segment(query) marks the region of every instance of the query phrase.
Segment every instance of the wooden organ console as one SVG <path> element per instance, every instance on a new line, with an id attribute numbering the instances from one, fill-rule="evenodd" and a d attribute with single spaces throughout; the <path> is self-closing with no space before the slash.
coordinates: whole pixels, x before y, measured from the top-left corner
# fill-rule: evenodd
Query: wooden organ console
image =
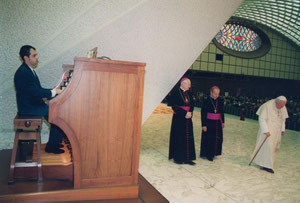
<path id="1" fill-rule="evenodd" d="M 62 77 L 57 87 L 64 90 L 61 94 L 49 102 L 49 121 L 60 127 L 65 133 L 71 145 L 72 151 L 72 157 L 74 165 L 74 188 L 93 188 L 110 186 L 128 186 L 138 194 L 138 171 L 142 108 L 144 73 L 145 64 L 128 62 L 76 57 L 74 66 L 70 65 L 64 65 Z"/>
<path id="2" fill-rule="evenodd" d="M 74 65 L 63 65 L 63 73 L 61 78 L 56 87 L 64 90 L 61 94 L 49 101 L 49 122 L 54 124 L 61 128 L 66 134 L 65 142 L 70 144 L 68 148 L 71 154 L 73 170 L 74 191 L 69 191 L 65 193 L 69 200 L 109 198 L 137 198 L 139 189 L 138 182 L 138 174 L 140 143 L 143 91 L 145 64 L 141 63 L 107 60 L 92 58 L 76 57 Z M 59 173 L 65 174 L 70 172 L 55 170 Z"/>
<path id="3" fill-rule="evenodd" d="M 63 74 L 59 82 L 56 87 L 64 90 L 61 94 L 49 101 L 49 121 L 60 127 L 64 131 L 71 146 L 71 151 L 74 168 L 74 189 L 108 187 L 121 186 L 130 193 L 138 195 L 138 171 L 140 143 L 143 91 L 144 75 L 145 63 L 138 63 L 91 58 L 75 57 L 75 65 L 63 65 Z"/>

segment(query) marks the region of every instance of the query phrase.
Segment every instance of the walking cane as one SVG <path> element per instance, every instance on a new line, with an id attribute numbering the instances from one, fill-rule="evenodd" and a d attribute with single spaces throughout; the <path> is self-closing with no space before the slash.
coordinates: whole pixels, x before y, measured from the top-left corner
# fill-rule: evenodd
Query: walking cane
<path id="1" fill-rule="evenodd" d="M 265 142 L 267 140 L 268 136 L 267 135 L 263 142 L 260 146 L 259 148 L 250 162 L 249 165 L 250 166 L 256 156 Z"/>

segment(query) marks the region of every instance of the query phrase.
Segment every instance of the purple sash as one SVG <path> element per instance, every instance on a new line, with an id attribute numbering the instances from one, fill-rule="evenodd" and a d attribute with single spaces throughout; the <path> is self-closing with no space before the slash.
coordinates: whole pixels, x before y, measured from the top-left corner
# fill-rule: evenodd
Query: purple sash
<path id="1" fill-rule="evenodd" d="M 189 112 L 190 108 L 189 106 L 179 106 L 175 105 L 178 107 L 183 109 L 188 112 Z M 175 110 L 174 113 L 175 114 L 176 114 Z"/>
<path id="2" fill-rule="evenodd" d="M 221 116 L 221 114 L 219 113 L 209 113 L 208 111 L 207 115 L 207 119 L 212 120 L 219 120 L 223 123 Z"/>
<path id="3" fill-rule="evenodd" d="M 190 107 L 189 106 L 177 106 L 187 111 L 188 113 L 190 109 Z"/>

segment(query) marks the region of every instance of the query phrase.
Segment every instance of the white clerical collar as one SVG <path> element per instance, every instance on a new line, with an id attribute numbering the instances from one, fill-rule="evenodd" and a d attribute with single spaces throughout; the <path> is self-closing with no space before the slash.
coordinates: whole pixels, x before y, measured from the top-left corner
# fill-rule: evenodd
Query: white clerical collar
<path id="1" fill-rule="evenodd" d="M 188 91 L 183 89 L 182 89 L 181 85 L 180 88 L 183 92 Z"/>
<path id="2" fill-rule="evenodd" d="M 217 99 L 215 99 L 210 95 L 209 95 L 211 99 L 215 100 Z"/>

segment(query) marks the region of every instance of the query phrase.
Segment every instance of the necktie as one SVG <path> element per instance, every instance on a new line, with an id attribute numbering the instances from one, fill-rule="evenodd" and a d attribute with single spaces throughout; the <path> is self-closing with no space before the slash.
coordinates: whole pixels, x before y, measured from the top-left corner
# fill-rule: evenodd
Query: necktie
<path id="1" fill-rule="evenodd" d="M 37 77 L 36 72 L 35 73 L 34 69 L 32 69 L 33 71 L 34 76 Z"/>

